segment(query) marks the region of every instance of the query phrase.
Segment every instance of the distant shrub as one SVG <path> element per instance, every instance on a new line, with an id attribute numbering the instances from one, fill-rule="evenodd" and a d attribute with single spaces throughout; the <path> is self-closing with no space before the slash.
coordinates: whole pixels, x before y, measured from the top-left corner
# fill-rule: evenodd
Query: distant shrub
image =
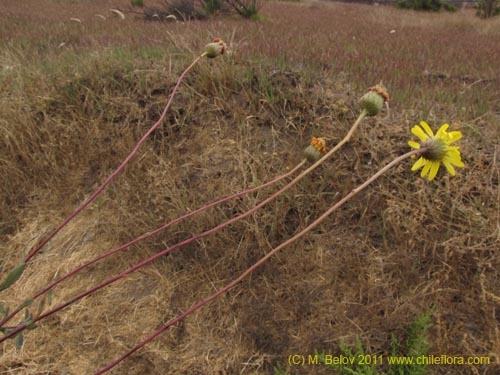
<path id="1" fill-rule="evenodd" d="M 482 18 L 489 18 L 500 14 L 500 10 L 499 1 L 497 0 L 480 0 L 477 6 L 477 15 Z"/>
<path id="2" fill-rule="evenodd" d="M 166 10 L 167 9 L 156 7 L 146 7 L 143 12 L 144 16 L 145 19 L 149 21 L 164 21 L 172 19 L 173 20 L 177 19 L 177 17 L 173 15 Z"/>
<path id="3" fill-rule="evenodd" d="M 430 11 L 438 11 L 442 9 L 449 11 L 456 11 L 457 9 L 456 7 L 442 0 L 398 0 L 397 5 L 399 8 L 408 9 Z"/>
<path id="4" fill-rule="evenodd" d="M 445 1 L 443 1 L 442 4 L 443 9 L 447 11 L 453 12 L 457 11 L 457 7 Z"/>
<path id="5" fill-rule="evenodd" d="M 245 18 L 258 20 L 261 19 L 259 12 L 260 8 L 260 4 L 258 0 L 226 0 L 229 5 L 235 9 L 238 14 Z"/>
<path id="6" fill-rule="evenodd" d="M 217 13 L 223 10 L 225 7 L 223 0 L 206 0 L 202 2 L 202 4 L 204 12 L 208 15 L 212 15 Z"/>
<path id="7" fill-rule="evenodd" d="M 132 6 L 143 7 L 144 5 L 144 4 L 143 0 L 131 0 L 131 4 Z"/>
<path id="8" fill-rule="evenodd" d="M 163 0 L 160 6 L 150 7 L 145 7 L 143 13 L 146 20 L 157 21 L 170 21 L 174 20 L 185 21 L 192 19 L 206 19 L 210 16 L 217 14 L 235 12 L 244 18 L 256 20 L 265 20 L 265 18 L 259 14 L 260 8 L 260 0 Z M 137 2 L 143 3 L 143 0 L 131 0 L 132 6 Z"/>
<path id="9" fill-rule="evenodd" d="M 181 20 L 186 21 L 192 19 L 206 19 L 207 15 L 203 8 L 194 2 L 194 0 L 164 0 L 161 6 L 155 7 L 146 7 L 144 10 L 144 16 L 146 20 L 159 21 L 170 21 Z"/>
<path id="10" fill-rule="evenodd" d="M 206 15 L 200 7 L 196 6 L 194 0 L 166 0 L 164 6 L 166 11 L 175 16 L 184 20 L 195 19 L 205 19 Z"/>

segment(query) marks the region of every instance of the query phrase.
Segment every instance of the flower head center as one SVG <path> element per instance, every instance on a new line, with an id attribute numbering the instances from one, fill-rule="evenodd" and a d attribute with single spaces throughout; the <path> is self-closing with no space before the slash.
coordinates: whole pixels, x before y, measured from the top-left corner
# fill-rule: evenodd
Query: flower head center
<path id="1" fill-rule="evenodd" d="M 442 161 L 446 153 L 447 145 L 441 138 L 432 137 L 422 142 L 421 147 L 423 148 L 427 148 L 427 151 L 423 152 L 422 155 L 425 159 L 432 161 Z"/>
<path id="2" fill-rule="evenodd" d="M 325 139 L 322 138 L 312 137 L 311 143 L 310 144 L 318 151 L 324 154 L 326 153 L 326 144 Z"/>

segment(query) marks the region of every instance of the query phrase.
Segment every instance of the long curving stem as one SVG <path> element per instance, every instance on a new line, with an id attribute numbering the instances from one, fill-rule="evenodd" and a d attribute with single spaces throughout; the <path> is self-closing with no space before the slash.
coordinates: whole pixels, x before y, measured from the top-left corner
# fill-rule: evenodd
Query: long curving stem
<path id="1" fill-rule="evenodd" d="M 165 249 L 157 254 L 141 262 L 119 274 L 106 280 L 86 291 L 79 294 L 68 301 L 37 317 L 31 323 L 35 323 L 63 309 L 73 303 L 110 284 L 141 268 L 159 258 L 171 252 L 176 249 L 206 236 L 219 230 L 232 223 L 242 219 L 253 213 L 266 204 L 273 200 L 278 196 L 293 186 L 305 176 L 316 168 L 328 158 L 350 139 L 363 118 L 368 114 L 363 110 L 360 114 L 348 133 L 340 142 L 320 159 L 275 193 L 251 209 L 211 229 L 185 240 Z M 23 323 L 10 331 L 0 339 L 0 343 L 15 335 L 26 328 L 29 324 Z"/>
<path id="2" fill-rule="evenodd" d="M 304 165 L 306 161 L 303 160 L 291 170 L 285 174 L 281 175 L 266 183 L 231 195 L 213 202 L 181 216 L 152 231 L 148 232 L 133 240 L 127 243 L 105 253 L 85 263 L 71 271 L 65 275 L 55 280 L 35 294 L 31 299 L 34 300 L 45 294 L 54 287 L 71 276 L 73 276 L 82 270 L 99 261 L 112 255 L 126 249 L 144 239 L 148 238 L 157 234 L 175 224 L 181 221 L 197 214 L 217 205 L 221 204 L 230 200 L 259 190 L 274 184 L 293 174 Z M 17 308 L 0 321 L 0 327 L 3 326 L 13 318 L 22 310 L 22 306 Z"/>
<path id="3" fill-rule="evenodd" d="M 54 236 L 87 206 L 96 199 L 105 188 L 123 169 L 128 162 L 136 153 L 140 147 L 154 130 L 161 124 L 165 117 L 167 112 L 170 107 L 177 90 L 184 77 L 196 64 L 199 60 L 205 56 L 205 52 L 194 60 L 184 71 L 179 78 L 159 119 L 144 135 L 138 142 L 131 152 L 118 167 L 104 182 L 87 200 L 70 214 L 57 228 L 26 256 L 24 263 L 28 263 Z"/>
<path id="4" fill-rule="evenodd" d="M 314 228 L 341 206 L 367 187 L 391 168 L 406 159 L 414 155 L 420 154 L 426 151 L 425 147 L 420 149 L 411 151 L 395 159 L 381 169 L 362 184 L 353 190 L 325 212 L 317 219 L 307 227 L 272 250 L 244 272 L 239 277 L 220 289 L 210 296 L 200 301 L 184 312 L 175 318 L 171 320 L 144 340 L 131 349 L 126 353 L 102 369 L 95 373 L 95 375 L 101 375 L 117 365 L 126 358 L 156 338 L 170 327 L 197 310 L 215 299 L 222 294 L 231 289 L 280 250 L 286 246 L 294 242 Z"/>

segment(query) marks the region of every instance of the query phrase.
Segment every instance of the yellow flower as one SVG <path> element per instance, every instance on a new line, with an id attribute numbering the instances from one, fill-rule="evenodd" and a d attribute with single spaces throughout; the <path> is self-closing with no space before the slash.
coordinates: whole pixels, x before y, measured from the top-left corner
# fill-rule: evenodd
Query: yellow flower
<path id="1" fill-rule="evenodd" d="M 454 176 L 455 172 L 454 166 L 460 167 L 464 167 L 458 146 L 451 146 L 452 143 L 462 138 L 462 133 L 458 131 L 447 132 L 449 125 L 443 124 L 435 135 L 429 125 L 422 120 L 419 125 L 415 125 L 410 131 L 420 139 L 421 143 L 410 141 L 408 143 L 411 148 L 416 149 L 423 147 L 429 149 L 422 153 L 420 158 L 414 163 L 411 170 L 414 171 L 422 168 L 421 177 L 428 175 L 429 181 L 434 179 L 442 162 L 451 175 Z"/>

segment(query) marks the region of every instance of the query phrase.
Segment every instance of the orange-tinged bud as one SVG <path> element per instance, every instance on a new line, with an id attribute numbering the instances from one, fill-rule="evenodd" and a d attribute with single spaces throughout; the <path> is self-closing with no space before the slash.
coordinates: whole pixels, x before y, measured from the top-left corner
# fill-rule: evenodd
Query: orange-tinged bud
<path id="1" fill-rule="evenodd" d="M 361 109 L 366 111 L 368 116 L 374 116 L 378 114 L 381 110 L 384 103 L 389 101 L 389 96 L 385 88 L 381 83 L 377 85 L 369 88 L 367 94 L 363 95 L 359 102 Z"/>
<path id="2" fill-rule="evenodd" d="M 323 138 L 319 138 L 313 137 L 310 144 L 304 151 L 304 155 L 309 162 L 313 162 L 313 163 L 320 159 L 326 152 L 326 143 L 324 139 Z"/>
<path id="3" fill-rule="evenodd" d="M 215 38 L 212 43 L 207 44 L 205 48 L 205 53 L 208 58 L 214 58 L 216 57 L 224 54 L 227 48 L 226 44 L 219 38 Z"/>

